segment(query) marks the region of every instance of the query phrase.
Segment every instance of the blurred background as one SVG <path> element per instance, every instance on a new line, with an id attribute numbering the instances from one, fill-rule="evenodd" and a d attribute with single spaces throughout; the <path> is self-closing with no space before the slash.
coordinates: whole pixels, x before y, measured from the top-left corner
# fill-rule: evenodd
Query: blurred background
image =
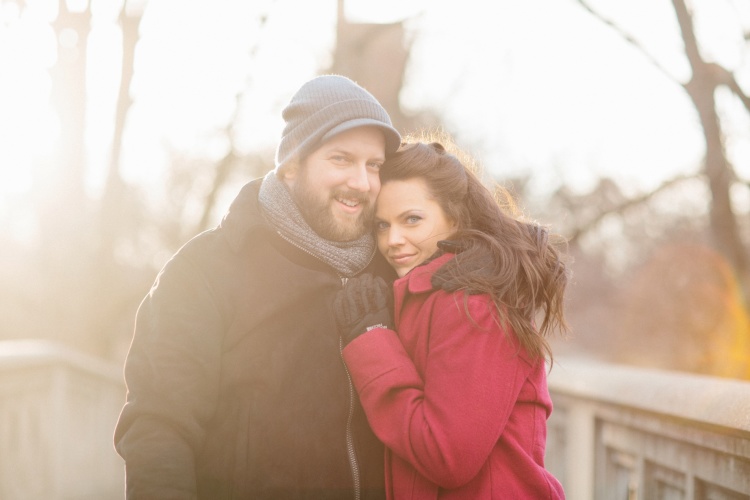
<path id="1" fill-rule="evenodd" d="M 0 8 L 0 339 L 48 338 L 121 365 L 131 337 L 134 313 L 162 264 L 190 237 L 217 224 L 240 186 L 270 169 L 282 125 L 280 110 L 303 81 L 321 73 L 342 73 L 356 80 L 380 98 L 403 133 L 440 126 L 483 165 L 486 177 L 510 188 L 527 215 L 569 238 L 574 274 L 568 305 L 572 334 L 555 342 L 555 351 L 736 378 L 750 378 L 750 324 L 748 319 L 750 175 L 750 8 L 748 0 L 530 0 L 526 1 L 368 0 L 212 0 L 1 0 Z"/>
<path id="2" fill-rule="evenodd" d="M 442 128 L 482 164 L 484 178 L 509 188 L 526 215 L 568 238 L 573 274 L 567 307 L 572 333 L 553 342 L 554 352 L 564 359 L 584 359 L 731 379 L 750 379 L 750 1 L 746 0 L 379 0 L 0 0 L 0 342 L 0 368 L 4 368 L 0 428 L 0 495 L 4 498 L 97 498 L 121 496 L 122 468 L 112 450 L 111 433 L 124 396 L 121 371 L 132 333 L 135 311 L 164 262 L 192 236 L 217 224 L 241 185 L 269 171 L 282 126 L 280 111 L 300 84 L 320 73 L 340 73 L 360 82 L 386 106 L 400 131 Z M 82 471 L 93 471 L 105 461 L 111 472 L 101 487 L 78 480 Z M 63 363 L 70 368 L 68 376 L 47 372 L 46 384 L 33 385 L 32 366 L 49 368 Z M 746 408 L 739 407 L 733 425 L 750 432 Z M 722 385 L 727 402 L 748 386 Z M 574 411 L 561 395 L 560 418 Z M 49 484 L 39 482 L 39 467 L 47 467 Z M 66 462 L 80 472 L 67 475 Z M 705 398 L 717 393 L 710 383 Z"/>

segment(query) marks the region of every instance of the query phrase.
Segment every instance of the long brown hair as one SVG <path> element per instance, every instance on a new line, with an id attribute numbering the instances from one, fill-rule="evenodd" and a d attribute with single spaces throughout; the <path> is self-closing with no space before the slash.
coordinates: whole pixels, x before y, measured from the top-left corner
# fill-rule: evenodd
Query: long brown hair
<path id="1" fill-rule="evenodd" d="M 569 272 L 563 260 L 562 239 L 537 223 L 523 220 L 509 192 L 497 185 L 494 193 L 483 184 L 474 172 L 476 167 L 471 159 L 455 147 L 445 134 L 439 137 L 439 143 L 435 134 L 423 136 L 418 140 L 408 138 L 398 151 L 386 161 L 381 170 L 381 181 L 383 185 L 392 180 L 424 179 L 434 200 L 438 202 L 448 218 L 457 224 L 457 232 L 440 247 L 458 254 L 437 271 L 432 280 L 434 287 L 461 290 L 468 294 L 489 294 L 496 306 L 504 327 L 509 325 L 523 347 L 534 359 L 553 357 L 546 338 L 553 331 L 567 331 L 563 300 Z M 539 314 L 542 320 L 538 327 L 535 320 Z"/>

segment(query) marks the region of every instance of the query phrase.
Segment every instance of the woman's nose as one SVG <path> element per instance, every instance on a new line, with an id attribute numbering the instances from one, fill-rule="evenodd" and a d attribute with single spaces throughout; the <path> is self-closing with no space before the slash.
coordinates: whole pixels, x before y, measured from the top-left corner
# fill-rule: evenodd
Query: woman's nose
<path id="1" fill-rule="evenodd" d="M 389 230 L 388 237 L 388 242 L 389 246 L 396 246 L 400 245 L 404 243 L 402 232 L 395 227 L 391 226 Z"/>

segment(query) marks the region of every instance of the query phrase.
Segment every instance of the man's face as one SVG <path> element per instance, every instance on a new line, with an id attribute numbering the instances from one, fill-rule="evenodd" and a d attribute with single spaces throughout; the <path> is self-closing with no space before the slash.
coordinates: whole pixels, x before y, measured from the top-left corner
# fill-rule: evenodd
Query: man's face
<path id="1" fill-rule="evenodd" d="M 379 170 L 385 159 L 385 137 L 378 128 L 366 126 L 352 129 L 337 135 L 324 143 L 296 167 L 284 172 L 284 180 L 290 188 L 293 197 L 306 221 L 321 237 L 333 241 L 352 241 L 364 235 L 371 227 L 375 201 L 380 189 Z"/>

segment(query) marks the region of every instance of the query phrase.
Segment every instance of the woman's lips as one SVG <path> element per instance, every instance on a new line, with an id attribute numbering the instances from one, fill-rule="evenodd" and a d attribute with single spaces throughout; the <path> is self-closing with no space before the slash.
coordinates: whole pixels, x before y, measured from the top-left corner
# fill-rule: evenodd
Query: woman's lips
<path id="1" fill-rule="evenodd" d="M 412 257 L 413 259 L 414 254 L 401 254 L 397 255 L 391 256 L 391 259 L 394 263 L 401 264 L 407 263 Z"/>

